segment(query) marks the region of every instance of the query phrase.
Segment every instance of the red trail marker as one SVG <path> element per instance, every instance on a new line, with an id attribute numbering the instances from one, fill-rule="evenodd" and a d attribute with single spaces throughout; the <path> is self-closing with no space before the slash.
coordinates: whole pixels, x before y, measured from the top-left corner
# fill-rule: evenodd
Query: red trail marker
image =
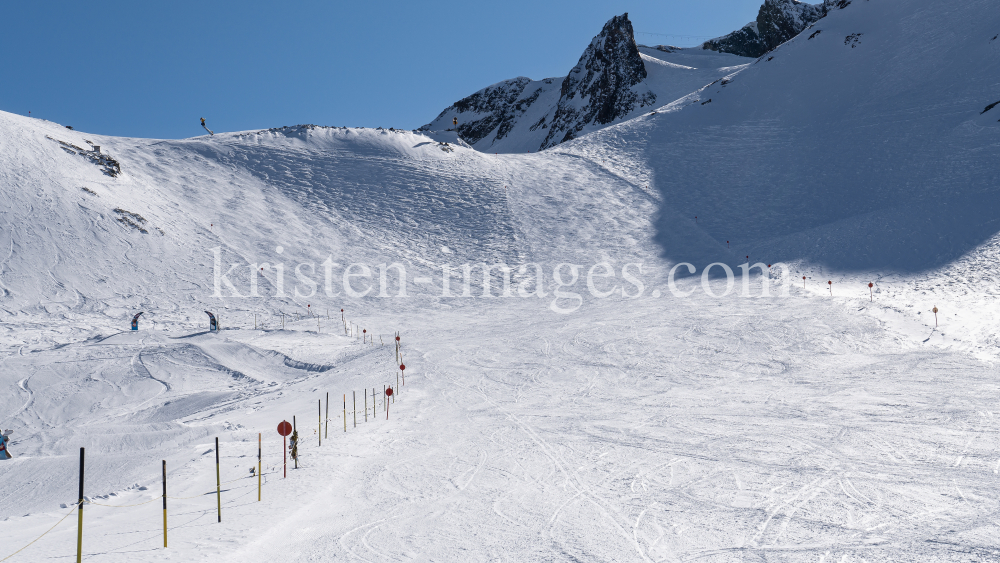
<path id="1" fill-rule="evenodd" d="M 287 478 L 287 436 L 292 433 L 293 429 L 291 424 L 286 421 L 282 421 L 277 428 L 278 433 L 283 437 L 283 464 L 284 478 Z"/>

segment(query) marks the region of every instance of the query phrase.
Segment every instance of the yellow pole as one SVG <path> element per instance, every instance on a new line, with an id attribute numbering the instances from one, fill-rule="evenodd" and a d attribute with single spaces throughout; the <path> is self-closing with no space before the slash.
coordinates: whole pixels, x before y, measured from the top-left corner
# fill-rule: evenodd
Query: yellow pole
<path id="1" fill-rule="evenodd" d="M 79 493 L 78 510 L 78 527 L 77 550 L 77 555 L 76 559 L 77 563 L 82 563 L 82 535 L 83 519 L 84 497 L 84 471 L 85 449 L 81 446 L 80 451 Z"/>
<path id="2" fill-rule="evenodd" d="M 165 460 L 162 461 L 163 483 L 163 512 L 164 534 L 164 547 L 167 548 L 167 532 L 168 528 L 167 523 L 167 503 L 166 462 Z"/>

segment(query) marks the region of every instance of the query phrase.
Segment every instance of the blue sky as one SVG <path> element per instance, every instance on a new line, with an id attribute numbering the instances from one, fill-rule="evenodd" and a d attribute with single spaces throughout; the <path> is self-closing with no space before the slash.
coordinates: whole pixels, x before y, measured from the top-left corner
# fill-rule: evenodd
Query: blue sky
<path id="1" fill-rule="evenodd" d="M 459 2 L 302 1 L 264 2 L 253 0 L 144 2 L 107 0 L 100 2 L 5 2 L 0 5 L 0 110 L 47 119 L 93 133 L 136 137 L 179 138 L 200 135 L 199 116 L 218 132 L 301 124 L 415 128 L 433 119 L 445 106 L 491 83 L 521 75 L 536 79 L 567 74 L 591 39 L 610 17 L 627 11 L 637 32 L 717 37 L 753 20 L 762 0 L 553 1 Z M 638 43 L 694 44 L 693 40 L 636 34 Z"/>

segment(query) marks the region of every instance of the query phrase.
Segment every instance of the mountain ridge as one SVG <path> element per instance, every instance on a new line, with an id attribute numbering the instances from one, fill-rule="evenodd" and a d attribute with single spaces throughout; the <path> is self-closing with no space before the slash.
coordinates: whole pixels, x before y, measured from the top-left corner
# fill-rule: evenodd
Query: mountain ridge
<path id="1" fill-rule="evenodd" d="M 458 134 L 467 142 L 481 152 L 532 152 L 546 149 L 581 135 L 636 116 L 681 97 L 706 84 L 738 71 L 751 61 L 745 58 L 726 53 L 703 52 L 693 49 L 662 49 L 637 45 L 628 13 L 624 13 L 609 20 L 586 48 L 577 63 L 566 76 L 536 80 L 519 77 L 498 82 L 480 90 L 446 108 L 431 122 L 421 127 L 419 131 L 452 130 L 454 120 L 458 121 Z"/>

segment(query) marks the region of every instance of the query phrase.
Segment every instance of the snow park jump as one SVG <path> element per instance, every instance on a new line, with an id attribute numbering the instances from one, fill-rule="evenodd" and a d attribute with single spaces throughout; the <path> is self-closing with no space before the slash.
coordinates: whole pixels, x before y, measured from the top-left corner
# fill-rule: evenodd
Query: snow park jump
<path id="1" fill-rule="evenodd" d="M 448 33 L 420 33 L 441 28 L 441 13 L 390 3 L 353 11 L 344 26 L 323 3 L 191 12 L 175 3 L 133 3 L 128 10 L 49 10 L 37 2 L 7 2 L 1 43 L 18 47 L 0 71 L 0 422 L 4 456 L 0 466 L 0 563 L 87 562 L 309 563 L 330 561 L 815 563 L 1000 561 L 1000 381 L 1000 166 L 1000 10 L 989 0 L 761 0 L 748 4 L 638 0 L 632 13 L 610 12 L 607 3 L 574 3 L 572 18 L 541 7 L 528 15 L 478 2 L 448 12 Z M 680 45 L 647 44 L 666 22 L 715 37 Z M 230 124 L 217 135 L 191 118 L 206 114 Z M 285 420 L 293 452 L 275 429 Z"/>

